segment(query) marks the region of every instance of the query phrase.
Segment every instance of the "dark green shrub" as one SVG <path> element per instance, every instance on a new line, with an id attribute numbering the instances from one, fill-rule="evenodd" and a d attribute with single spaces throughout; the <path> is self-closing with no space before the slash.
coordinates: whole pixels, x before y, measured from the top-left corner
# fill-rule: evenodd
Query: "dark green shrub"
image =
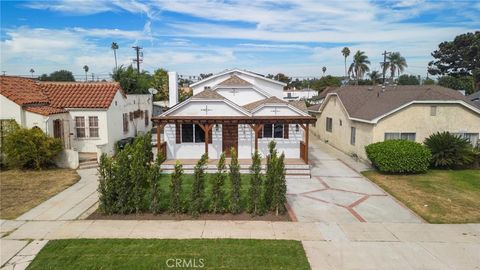
<path id="1" fill-rule="evenodd" d="M 4 155 L 7 166 L 14 168 L 25 169 L 35 169 L 37 170 L 49 167 L 54 165 L 54 158 L 63 150 L 62 142 L 58 139 L 46 135 L 43 131 L 38 128 L 27 129 L 16 125 L 8 130 L 8 131 L 3 139 L 2 151 Z"/>
<path id="2" fill-rule="evenodd" d="M 253 215 L 261 215 L 263 212 L 262 198 L 261 194 L 262 182 L 263 182 L 262 178 L 261 169 L 261 158 L 259 153 L 256 150 L 252 157 L 252 164 L 250 167 L 250 184 L 248 200 L 248 211 Z"/>
<path id="3" fill-rule="evenodd" d="M 157 214 L 160 213 L 161 207 L 160 202 L 160 198 L 162 194 L 162 191 L 160 187 L 161 171 L 161 162 L 164 160 L 162 155 L 160 154 L 152 165 L 149 172 L 149 184 L 151 189 L 150 204 L 150 210 L 153 214 Z"/>
<path id="4" fill-rule="evenodd" d="M 182 164 L 177 160 L 176 165 L 175 163 L 174 171 L 171 176 L 170 192 L 170 196 L 169 211 L 174 214 L 177 214 L 182 213 L 183 209 L 182 196 L 182 179 L 183 171 Z"/>
<path id="5" fill-rule="evenodd" d="M 227 177 L 226 170 L 225 159 L 225 155 L 222 151 L 217 166 L 217 171 L 212 179 L 211 202 L 210 209 L 212 213 L 216 213 L 223 212 L 224 204 L 224 196 L 225 198 L 224 189 L 224 184 Z"/>
<path id="6" fill-rule="evenodd" d="M 366 146 L 366 152 L 368 157 L 375 167 L 382 172 L 389 173 L 422 173 L 427 171 L 430 162 L 431 154 L 428 148 L 418 143 L 405 140 L 389 140 L 382 142 L 374 143 Z"/>
<path id="7" fill-rule="evenodd" d="M 278 157 L 277 158 L 276 143 L 273 141 L 271 141 L 268 146 L 269 150 L 269 155 L 267 156 L 266 169 L 265 181 L 264 194 L 264 201 L 266 209 L 270 210 L 272 207 L 273 194 L 274 184 L 277 176 L 276 169 L 276 165 Z"/>
<path id="8" fill-rule="evenodd" d="M 189 209 L 190 214 L 194 217 L 198 217 L 199 214 L 203 212 L 205 195 L 205 177 L 206 179 L 205 171 L 208 158 L 207 154 L 203 154 L 199 161 L 197 163 L 194 168 L 194 174 L 193 178 L 191 198 L 190 202 Z"/>
<path id="9" fill-rule="evenodd" d="M 231 160 L 229 168 L 229 176 L 231 183 L 230 210 L 232 214 L 237 214 L 242 211 L 240 202 L 241 198 L 241 183 L 240 166 L 238 162 L 238 158 L 237 154 L 236 149 L 232 147 L 231 150 Z"/>
<path id="10" fill-rule="evenodd" d="M 272 207 L 278 217 L 278 213 L 284 213 L 286 209 L 285 208 L 287 187 L 286 182 L 286 174 L 284 161 L 285 157 L 284 153 L 282 153 L 275 163 L 275 175 L 276 175 L 274 183 L 273 192 L 272 203 Z"/>
<path id="11" fill-rule="evenodd" d="M 431 165 L 437 168 L 460 168 L 469 166 L 473 164 L 475 158 L 471 143 L 466 139 L 448 132 L 438 132 L 425 139 L 425 144 L 430 150 L 432 154 Z"/>

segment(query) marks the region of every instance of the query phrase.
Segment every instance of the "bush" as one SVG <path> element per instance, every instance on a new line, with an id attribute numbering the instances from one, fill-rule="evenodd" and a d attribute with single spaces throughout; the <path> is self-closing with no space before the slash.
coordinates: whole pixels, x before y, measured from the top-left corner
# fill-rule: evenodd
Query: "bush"
<path id="1" fill-rule="evenodd" d="M 466 139 L 448 132 L 438 132 L 425 139 L 425 144 L 430 150 L 432 154 L 431 165 L 437 168 L 461 168 L 469 166 L 473 164 L 475 159 L 475 155 L 472 147 L 469 141 Z"/>
<path id="2" fill-rule="evenodd" d="M 224 189 L 225 180 L 227 177 L 225 159 L 225 154 L 226 153 L 222 152 L 219 160 L 217 166 L 217 171 L 214 176 L 212 180 L 211 199 L 211 204 L 210 209 L 212 213 L 219 213 L 223 212 L 224 196 L 225 198 Z"/>
<path id="3" fill-rule="evenodd" d="M 252 164 L 250 167 L 250 184 L 248 200 L 248 212 L 254 215 L 261 215 L 263 212 L 263 208 L 261 192 L 263 179 L 261 172 L 261 157 L 257 150 L 255 152 L 252 156 Z"/>
<path id="4" fill-rule="evenodd" d="M 182 212 L 183 211 L 182 198 L 182 182 L 183 168 L 181 163 L 177 160 L 176 164 L 174 168 L 174 171 L 171 176 L 170 193 L 170 198 L 169 211 L 174 214 L 178 214 Z"/>
<path id="5" fill-rule="evenodd" d="M 286 174 L 284 161 L 285 157 L 284 153 L 282 153 L 275 163 L 275 169 L 276 175 L 274 184 L 273 193 L 272 207 L 278 217 L 280 213 L 284 213 L 286 209 L 285 208 L 287 187 L 286 182 Z"/>
<path id="6" fill-rule="evenodd" d="M 208 159 L 207 154 L 203 154 L 199 161 L 197 163 L 194 168 L 194 177 L 192 185 L 192 190 L 189 210 L 190 214 L 194 217 L 198 217 L 199 214 L 203 212 L 205 196 L 205 179 L 206 177 L 205 172 Z"/>
<path id="7" fill-rule="evenodd" d="M 7 132 L 4 138 L 2 149 L 7 166 L 14 168 L 25 169 L 35 169 L 37 170 L 49 167 L 54 165 L 54 158 L 63 150 L 62 142 L 58 139 L 46 135 L 43 131 L 38 128 L 27 129 L 16 125 Z"/>
<path id="8" fill-rule="evenodd" d="M 368 157 L 375 167 L 379 169 L 381 172 L 390 173 L 421 173 L 426 172 L 429 166 L 431 155 L 430 151 L 427 147 L 415 142 L 404 140 L 387 140 L 389 141 L 379 142 L 366 146 L 366 152 Z"/>
<path id="9" fill-rule="evenodd" d="M 277 177 L 275 167 L 276 169 L 277 157 L 278 159 L 276 148 L 275 150 L 276 145 L 275 141 L 271 141 L 268 146 L 269 150 L 269 155 L 267 156 L 266 167 L 265 183 L 264 194 L 264 200 L 266 209 L 270 210 L 272 207 L 273 193 L 274 185 L 276 177 Z"/>
<path id="10" fill-rule="evenodd" d="M 237 214 L 241 212 L 240 198 L 241 194 L 241 183 L 240 166 L 238 162 L 238 158 L 237 154 L 236 149 L 232 147 L 231 150 L 231 161 L 229 167 L 229 178 L 231 183 L 230 200 L 230 210 L 232 214 Z"/>

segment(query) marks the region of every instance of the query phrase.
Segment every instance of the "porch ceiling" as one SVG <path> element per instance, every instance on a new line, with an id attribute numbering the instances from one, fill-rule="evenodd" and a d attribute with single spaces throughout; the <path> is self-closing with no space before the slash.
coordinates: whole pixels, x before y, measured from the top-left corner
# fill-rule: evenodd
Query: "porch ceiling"
<path id="1" fill-rule="evenodd" d="M 159 117 L 153 117 L 151 120 L 156 123 L 163 124 L 184 123 L 207 124 L 267 124 L 271 123 L 302 124 L 313 124 L 316 122 L 316 118 L 311 116 L 163 116 Z"/>

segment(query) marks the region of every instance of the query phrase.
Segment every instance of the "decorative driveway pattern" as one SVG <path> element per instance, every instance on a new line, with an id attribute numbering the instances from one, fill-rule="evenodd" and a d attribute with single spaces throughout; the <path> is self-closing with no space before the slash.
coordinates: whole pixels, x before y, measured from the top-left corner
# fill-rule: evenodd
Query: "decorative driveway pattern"
<path id="1" fill-rule="evenodd" d="M 310 161 L 312 168 L 312 179 L 287 179 L 287 197 L 290 207 L 298 221 L 311 222 L 328 222 L 349 223 L 356 222 L 421 223 L 421 219 L 408 209 L 400 204 L 381 189 L 360 174 L 332 155 L 331 150 L 321 143 L 314 140 L 310 149 Z"/>

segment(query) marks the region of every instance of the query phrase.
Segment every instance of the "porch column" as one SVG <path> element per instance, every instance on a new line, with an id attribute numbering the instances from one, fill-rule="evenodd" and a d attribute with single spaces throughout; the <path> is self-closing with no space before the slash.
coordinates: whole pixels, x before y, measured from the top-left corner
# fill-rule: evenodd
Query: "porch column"
<path id="1" fill-rule="evenodd" d="M 207 155 L 208 157 L 208 149 L 209 135 L 209 131 L 212 129 L 213 125 L 214 124 L 206 124 L 204 125 L 198 125 L 201 127 L 205 134 L 205 152 Z"/>
<path id="2" fill-rule="evenodd" d="M 253 131 L 254 131 L 255 139 L 255 151 L 258 151 L 258 133 L 261 129 L 262 127 L 263 129 L 263 124 L 249 124 Z"/>
<path id="3" fill-rule="evenodd" d="M 309 123 L 305 123 L 307 124 L 300 124 L 300 125 L 304 131 L 304 135 L 305 151 L 305 155 L 304 160 L 307 164 L 308 163 L 309 157 L 308 151 L 309 145 Z"/>
<path id="4" fill-rule="evenodd" d="M 157 152 L 157 156 L 162 150 L 162 145 L 163 143 L 161 139 L 161 134 L 163 130 L 163 127 L 164 125 L 157 122 Z M 165 152 L 164 154 L 166 154 Z M 166 158 L 165 156 L 164 158 Z"/>

